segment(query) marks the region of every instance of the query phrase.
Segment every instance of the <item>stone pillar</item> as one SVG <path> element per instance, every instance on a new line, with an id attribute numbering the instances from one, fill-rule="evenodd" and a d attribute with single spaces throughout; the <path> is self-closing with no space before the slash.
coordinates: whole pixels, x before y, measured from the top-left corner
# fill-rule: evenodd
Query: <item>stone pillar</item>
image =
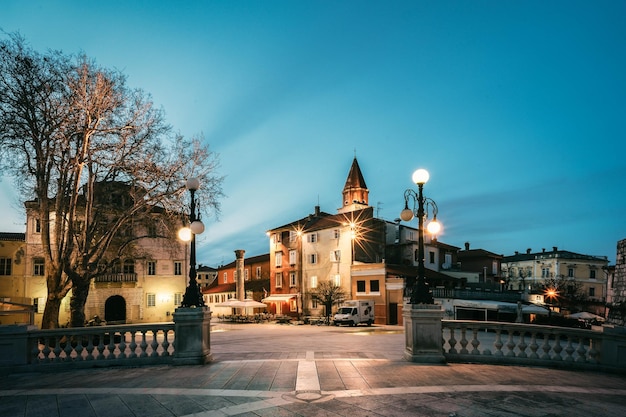
<path id="1" fill-rule="evenodd" d="M 236 258 L 236 298 L 241 301 L 245 299 L 245 293 L 244 270 L 244 258 L 245 250 L 235 250 Z"/>
<path id="2" fill-rule="evenodd" d="M 31 341 L 32 345 L 29 342 L 29 332 L 38 330 L 35 325 L 7 325 L 5 326 L 0 326 L 0 366 L 11 366 L 26 365 L 30 363 L 30 356 L 37 341 Z"/>
<path id="3" fill-rule="evenodd" d="M 442 325 L 441 323 L 444 313 L 442 306 L 434 304 L 415 304 L 405 303 L 403 307 L 403 318 L 405 334 L 405 346 L 404 359 L 411 362 L 422 363 L 445 363 L 445 358 L 443 354 L 442 337 Z"/>
<path id="4" fill-rule="evenodd" d="M 211 313 L 208 306 L 201 307 L 180 307 L 175 310 L 173 317 L 175 324 L 175 350 L 173 362 L 176 365 L 190 365 L 205 364 L 211 361 L 212 357 L 210 347 L 210 329 Z"/>

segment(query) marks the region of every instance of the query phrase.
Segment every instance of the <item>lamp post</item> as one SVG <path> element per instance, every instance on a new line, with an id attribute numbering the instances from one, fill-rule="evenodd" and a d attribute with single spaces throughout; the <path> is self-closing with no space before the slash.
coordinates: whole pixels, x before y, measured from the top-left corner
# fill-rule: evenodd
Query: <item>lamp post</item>
<path id="1" fill-rule="evenodd" d="M 428 232 L 434 235 L 440 231 L 441 227 L 436 217 L 438 212 L 438 208 L 434 200 L 424 197 L 423 192 L 423 186 L 429 179 L 429 173 L 424 169 L 418 169 L 413 173 L 412 180 L 418 187 L 418 193 L 411 189 L 405 190 L 404 194 L 405 206 L 400 215 L 401 219 L 407 222 L 411 220 L 414 216 L 418 218 L 418 276 L 416 281 L 413 277 L 406 285 L 405 290 L 405 297 L 410 298 L 410 304 L 434 304 L 434 300 L 425 278 L 424 249 L 424 221 L 428 216 L 428 210 L 431 209 L 433 214 L 433 219 L 428 225 Z M 409 200 L 413 201 L 413 208 L 409 208 Z"/>
<path id="2" fill-rule="evenodd" d="M 205 304 L 199 287 L 196 280 L 197 273 L 196 268 L 196 253 L 195 236 L 204 232 L 205 226 L 200 220 L 200 214 L 196 212 L 196 202 L 195 193 L 199 188 L 200 184 L 198 178 L 189 178 L 186 182 L 186 187 L 190 192 L 191 197 L 190 214 L 189 218 L 190 224 L 189 228 L 184 228 L 179 231 L 179 238 L 186 241 L 190 241 L 190 259 L 189 282 L 180 307 L 203 307 Z"/>

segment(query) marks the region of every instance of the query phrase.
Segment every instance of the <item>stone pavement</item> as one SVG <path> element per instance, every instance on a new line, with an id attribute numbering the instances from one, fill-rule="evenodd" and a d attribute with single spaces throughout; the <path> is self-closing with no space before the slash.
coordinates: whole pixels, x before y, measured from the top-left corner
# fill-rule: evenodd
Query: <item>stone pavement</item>
<path id="1" fill-rule="evenodd" d="M 457 416 L 626 416 L 626 376 L 620 375 L 526 367 L 464 364 L 432 365 L 413 364 L 403 360 L 404 336 L 401 328 L 389 326 L 361 328 L 264 324 L 217 324 L 211 333 L 213 362 L 204 366 L 150 366 L 134 368 L 109 368 L 43 373 L 27 373 L 3 375 L 0 381 L 0 417 L 63 416 L 172 416 L 183 417 L 236 416 Z"/>

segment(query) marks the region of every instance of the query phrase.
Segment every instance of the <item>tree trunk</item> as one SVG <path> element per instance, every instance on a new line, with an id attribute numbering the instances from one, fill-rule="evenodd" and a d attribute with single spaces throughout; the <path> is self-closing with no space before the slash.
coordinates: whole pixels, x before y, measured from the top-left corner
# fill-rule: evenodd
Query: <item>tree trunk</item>
<path id="1" fill-rule="evenodd" d="M 42 319 L 41 329 L 54 329 L 59 327 L 58 321 L 61 303 L 62 298 L 58 298 L 53 294 L 49 294 L 45 307 Z"/>
<path id="2" fill-rule="evenodd" d="M 84 327 L 86 322 L 85 310 L 85 306 L 89 291 L 90 279 L 86 280 L 81 277 L 77 279 L 73 279 L 72 295 L 70 301 L 71 327 Z"/>

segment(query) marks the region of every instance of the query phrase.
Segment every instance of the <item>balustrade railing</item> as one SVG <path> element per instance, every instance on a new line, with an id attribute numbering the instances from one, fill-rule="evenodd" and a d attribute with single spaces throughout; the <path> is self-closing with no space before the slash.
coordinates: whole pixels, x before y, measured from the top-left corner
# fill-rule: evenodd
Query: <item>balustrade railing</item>
<path id="1" fill-rule="evenodd" d="M 99 283 L 118 282 L 137 282 L 137 273 L 112 273 L 108 274 L 100 275 L 95 278 L 95 282 Z"/>
<path id="2" fill-rule="evenodd" d="M 60 364 L 66 364 L 75 367 L 85 366 L 90 367 L 94 366 L 94 361 L 104 362 L 102 366 L 121 365 L 165 364 L 171 363 L 174 353 L 174 323 L 157 323 L 153 324 L 119 325 L 32 331 L 28 332 L 28 345 L 30 349 L 29 364 L 39 367 L 49 364 L 56 367 Z"/>
<path id="3" fill-rule="evenodd" d="M 448 362 L 533 365 L 603 370 L 626 370 L 626 359 L 620 359 L 618 354 L 626 345 L 626 337 L 607 334 L 590 330 L 524 324 L 493 322 L 442 320 L 443 350 L 444 356 Z"/>

